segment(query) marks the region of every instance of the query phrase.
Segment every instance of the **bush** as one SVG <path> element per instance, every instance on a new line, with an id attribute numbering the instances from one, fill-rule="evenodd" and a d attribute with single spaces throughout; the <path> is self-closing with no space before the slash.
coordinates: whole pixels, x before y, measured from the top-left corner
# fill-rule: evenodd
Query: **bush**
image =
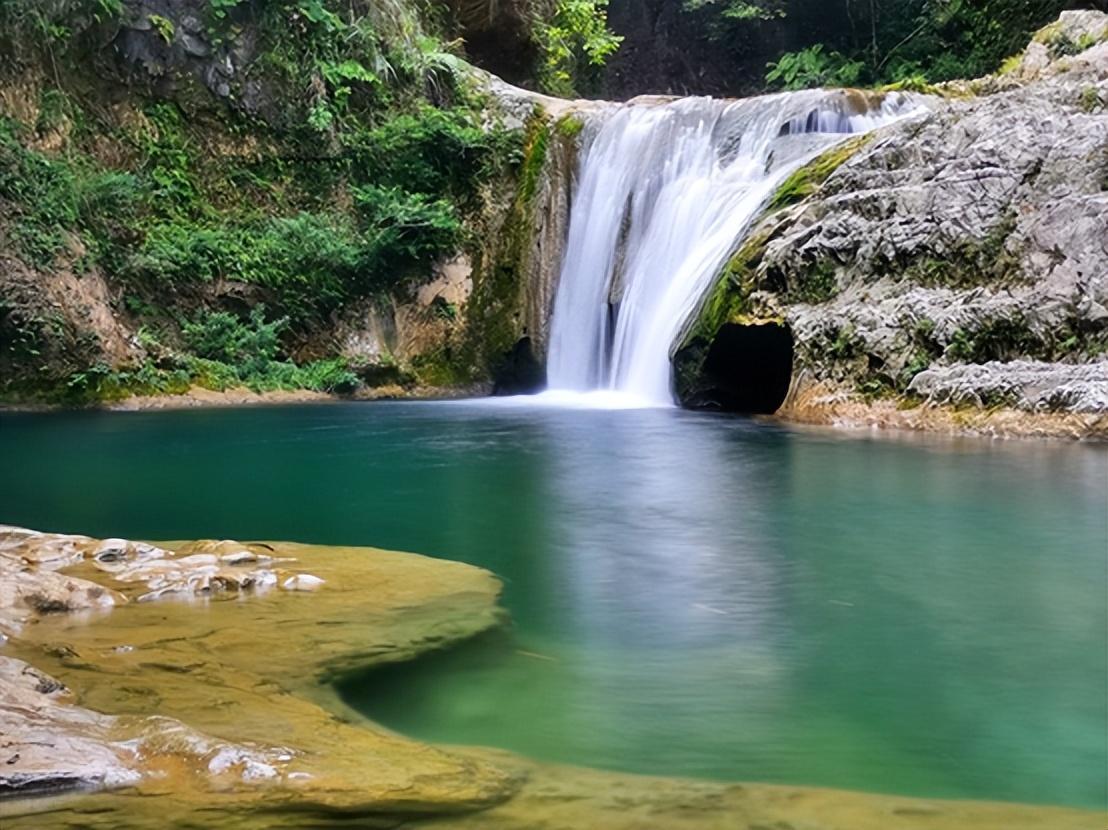
<path id="1" fill-rule="evenodd" d="M 244 249 L 238 268 L 237 278 L 272 288 L 276 303 L 296 326 L 323 316 L 350 298 L 367 293 L 373 287 L 364 242 L 347 217 L 302 213 L 295 216 L 272 219 L 243 237 Z"/>
<path id="2" fill-rule="evenodd" d="M 553 94 L 571 97 L 590 84 L 597 69 L 603 66 L 609 56 L 618 50 L 623 39 L 607 28 L 607 0 L 556 0 L 552 16 L 536 24 L 535 35 L 542 54 L 542 60 L 539 70 L 540 80 L 545 90 Z"/>
<path id="3" fill-rule="evenodd" d="M 398 188 L 365 187 L 353 189 L 353 193 L 360 220 L 365 230 L 368 265 L 375 276 L 373 288 L 389 288 L 406 271 L 452 252 L 458 245 L 461 235 L 461 224 L 450 202 L 404 191 Z"/>
<path id="4" fill-rule="evenodd" d="M 53 158 L 25 147 L 20 141 L 18 125 L 0 117 L 0 198 L 12 204 L 14 218 L 13 236 L 22 254 L 33 264 L 43 267 L 49 266 L 64 245 L 66 232 L 85 233 L 90 247 L 105 245 L 119 223 L 134 217 L 141 192 L 136 178 L 130 174 L 101 169 L 84 156 L 76 155 Z"/>
<path id="5" fill-rule="evenodd" d="M 130 275 L 155 282 L 184 283 L 192 281 L 208 281 L 217 277 L 232 276 L 237 272 L 244 250 L 238 235 L 228 229 L 207 227 L 186 222 L 168 222 L 155 225 L 149 229 L 140 249 L 129 260 L 125 269 Z"/>
<path id="6" fill-rule="evenodd" d="M 825 52 L 823 44 L 817 44 L 799 51 L 783 53 L 777 62 L 768 64 L 768 71 L 765 77 L 768 84 L 775 85 L 787 90 L 795 90 L 813 87 L 828 86 L 840 87 L 857 85 L 865 68 L 864 63 L 846 57 L 838 52 Z"/>
<path id="7" fill-rule="evenodd" d="M 424 105 L 414 113 L 398 115 L 375 129 L 346 136 L 350 148 L 351 174 L 359 182 L 439 197 L 450 196 L 463 201 L 473 196 L 478 185 L 505 164 L 518 161 L 520 156 L 518 135 L 500 130 L 488 130 L 469 113 L 456 109 L 439 109 Z"/>
<path id="8" fill-rule="evenodd" d="M 264 307 L 257 306 L 251 310 L 248 323 L 244 324 L 239 318 L 228 312 L 208 312 L 196 320 L 182 324 L 182 334 L 187 345 L 199 357 L 224 363 L 237 367 L 243 377 L 263 371 L 279 352 L 279 338 L 288 321 L 284 318 L 266 323 Z"/>

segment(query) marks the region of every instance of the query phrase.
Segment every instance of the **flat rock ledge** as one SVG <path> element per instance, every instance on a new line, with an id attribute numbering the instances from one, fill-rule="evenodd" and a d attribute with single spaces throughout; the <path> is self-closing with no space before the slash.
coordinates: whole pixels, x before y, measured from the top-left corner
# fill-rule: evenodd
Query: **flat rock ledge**
<path id="1" fill-rule="evenodd" d="M 868 398 L 841 386 L 802 375 L 794 383 L 785 403 L 773 418 L 796 424 L 834 427 L 847 430 L 876 429 L 924 433 L 951 437 L 1059 439 L 1100 442 L 1108 440 L 1108 409 L 1098 407 L 1097 401 L 1104 393 L 1104 381 L 1090 377 L 1098 368 L 1026 362 L 1025 367 L 1013 370 L 1010 364 L 940 367 L 920 373 L 913 383 L 914 398 Z M 1062 396 L 1082 407 L 1076 411 L 1056 410 L 1050 406 Z"/>
<path id="2" fill-rule="evenodd" d="M 1086 830 L 1098 817 L 1087 811 L 1006 804 L 934 801 L 806 788 L 661 779 L 547 765 L 495 750 L 432 747 L 390 733 L 344 707 L 328 681 L 344 673 L 408 659 L 477 634 L 504 621 L 496 604 L 501 584 L 489 573 L 467 565 L 369 548 L 320 547 L 288 543 L 212 541 L 160 544 L 53 534 L 0 525 L 0 822 L 4 828 L 219 828 L 434 827 L 568 830 L 579 828 L 705 828 L 797 830 L 995 830 Z"/>

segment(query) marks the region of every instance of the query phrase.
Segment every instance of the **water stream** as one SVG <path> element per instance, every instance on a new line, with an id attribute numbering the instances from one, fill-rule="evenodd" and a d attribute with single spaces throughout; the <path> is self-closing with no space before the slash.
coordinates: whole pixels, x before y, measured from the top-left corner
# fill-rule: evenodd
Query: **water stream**
<path id="1" fill-rule="evenodd" d="M 548 360 L 548 386 L 555 390 L 612 390 L 647 406 L 672 404 L 670 352 L 677 335 L 766 201 L 788 176 L 820 152 L 854 134 L 865 133 L 920 109 L 920 99 L 898 94 L 871 98 L 853 92 L 815 90 L 733 101 L 704 98 L 628 104 L 610 114 L 587 136 L 552 320 Z"/>
<path id="2" fill-rule="evenodd" d="M 0 415 L 0 521 L 51 530 L 137 538 L 269 538 L 393 547 L 471 562 L 501 575 L 513 626 L 498 636 L 344 684 L 348 701 L 386 725 L 427 740 L 500 746 L 545 759 L 646 773 L 822 785 L 922 795 L 1107 807 L 1108 725 L 1108 457 L 1103 446 L 1044 442 L 845 437 L 662 408 L 628 411 L 472 404 L 384 403 L 173 412 Z"/>

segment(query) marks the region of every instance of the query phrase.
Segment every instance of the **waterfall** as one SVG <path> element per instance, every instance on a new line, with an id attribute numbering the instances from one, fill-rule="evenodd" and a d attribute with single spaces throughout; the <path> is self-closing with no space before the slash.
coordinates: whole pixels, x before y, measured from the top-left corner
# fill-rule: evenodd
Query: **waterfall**
<path id="1" fill-rule="evenodd" d="M 644 405 L 672 405 L 670 351 L 681 329 L 776 188 L 795 170 L 849 135 L 866 132 L 919 108 L 917 98 L 900 94 L 872 96 L 858 92 L 814 90 L 733 101 L 705 98 L 635 101 L 615 109 L 590 127 L 585 137 L 567 241 L 552 318 L 548 358 L 548 389 L 565 391 L 612 390 Z"/>

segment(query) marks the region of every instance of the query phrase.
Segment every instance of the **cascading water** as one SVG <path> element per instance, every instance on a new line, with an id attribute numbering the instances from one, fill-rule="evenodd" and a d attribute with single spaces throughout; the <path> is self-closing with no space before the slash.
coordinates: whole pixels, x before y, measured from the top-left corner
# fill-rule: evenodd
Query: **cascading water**
<path id="1" fill-rule="evenodd" d="M 857 92 L 816 90 L 734 101 L 701 98 L 626 104 L 592 127 L 586 140 L 552 321 L 548 359 L 548 387 L 552 390 L 614 390 L 637 404 L 672 405 L 670 350 L 682 327 L 771 194 L 796 169 L 848 135 L 866 132 L 906 115 L 921 106 L 917 99 L 899 93 L 872 98 Z"/>

